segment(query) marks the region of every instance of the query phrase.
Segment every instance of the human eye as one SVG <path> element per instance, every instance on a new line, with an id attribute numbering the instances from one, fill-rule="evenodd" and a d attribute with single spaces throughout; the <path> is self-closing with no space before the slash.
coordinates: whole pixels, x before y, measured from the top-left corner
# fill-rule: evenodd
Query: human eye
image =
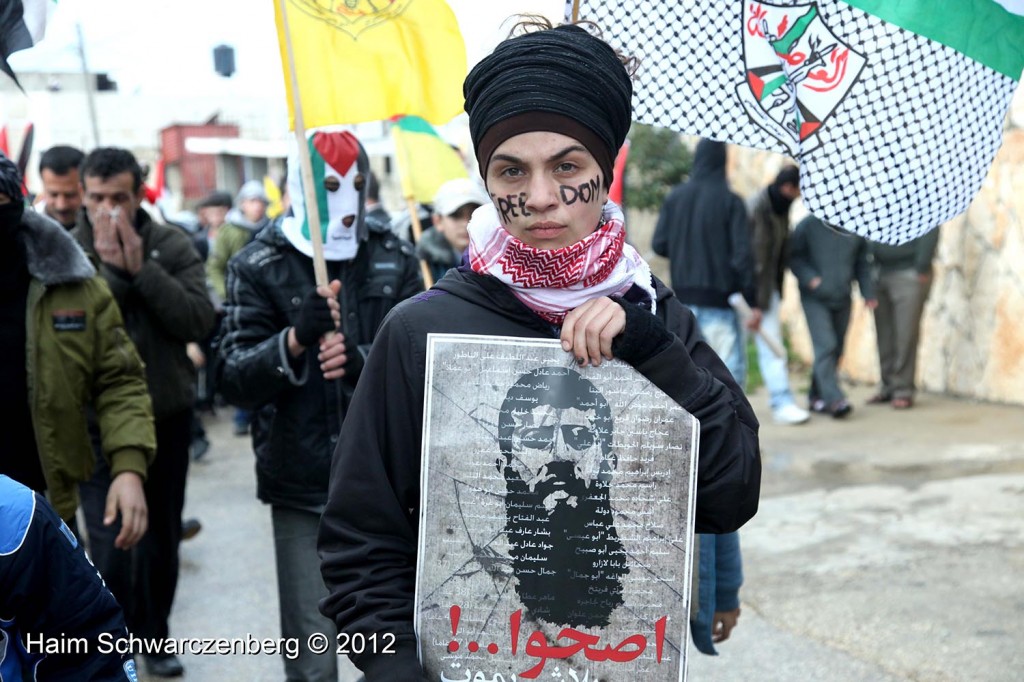
<path id="1" fill-rule="evenodd" d="M 520 177 L 526 174 L 522 168 L 515 166 L 509 166 L 501 170 L 500 176 L 509 178 Z"/>
<path id="2" fill-rule="evenodd" d="M 559 173 L 571 173 L 576 171 L 579 167 L 577 164 L 571 161 L 562 161 L 556 166 L 555 171 Z"/>

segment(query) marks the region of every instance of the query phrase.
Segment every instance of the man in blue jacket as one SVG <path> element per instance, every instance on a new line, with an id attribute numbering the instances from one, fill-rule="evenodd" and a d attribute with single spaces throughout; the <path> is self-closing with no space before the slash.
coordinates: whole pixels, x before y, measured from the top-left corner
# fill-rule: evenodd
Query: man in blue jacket
<path id="1" fill-rule="evenodd" d="M 96 682 L 135 681 L 137 677 L 130 653 L 117 653 L 129 637 L 121 610 L 72 532 L 41 495 L 8 477 L 0 474 L 0 680 L 16 680 Z"/>

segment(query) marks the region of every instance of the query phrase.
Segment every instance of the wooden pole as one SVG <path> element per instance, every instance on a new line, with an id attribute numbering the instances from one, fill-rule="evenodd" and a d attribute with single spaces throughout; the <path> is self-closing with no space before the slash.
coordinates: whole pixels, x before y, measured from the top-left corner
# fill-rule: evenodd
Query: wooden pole
<path id="1" fill-rule="evenodd" d="M 413 196 L 405 196 L 410 214 L 411 228 L 414 241 L 418 244 L 422 235 L 422 227 L 419 219 L 418 208 L 418 204 Z M 429 266 L 425 260 L 419 258 L 422 273 L 424 279 L 425 289 L 431 288 L 434 282 Z"/>
<path id="2" fill-rule="evenodd" d="M 574 0 L 573 4 L 572 15 L 572 22 L 575 23 L 579 20 L 579 0 Z"/>
<path id="3" fill-rule="evenodd" d="M 313 260 L 316 286 L 327 286 L 329 282 L 323 248 L 323 239 L 321 233 L 321 224 L 313 177 L 312 167 L 306 135 L 295 64 L 287 10 L 287 5 L 290 0 L 279 0 L 285 37 L 289 76 L 291 87 L 294 116 L 294 131 L 297 144 L 305 205 L 306 218 L 309 225 L 310 237 L 313 249 Z"/>

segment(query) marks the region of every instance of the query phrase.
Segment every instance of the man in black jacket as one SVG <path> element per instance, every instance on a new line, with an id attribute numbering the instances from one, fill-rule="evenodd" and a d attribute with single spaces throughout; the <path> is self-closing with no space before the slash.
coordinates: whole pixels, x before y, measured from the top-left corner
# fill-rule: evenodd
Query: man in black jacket
<path id="1" fill-rule="evenodd" d="M 289 164 L 293 215 L 262 233 L 229 262 L 226 316 L 222 331 L 220 389 L 230 404 L 257 411 L 252 431 L 257 467 L 258 497 L 272 507 L 282 633 L 283 637 L 296 637 L 301 644 L 298 659 L 284 661 L 288 680 L 325 680 L 338 678 L 333 645 L 322 655 L 313 655 L 306 644 L 311 634 L 325 632 L 333 643 L 334 623 L 318 614 L 317 602 L 327 595 L 320 574 L 316 543 L 319 518 L 326 502 L 331 458 L 350 399 L 375 332 L 390 309 L 400 301 L 423 290 L 419 267 L 410 244 L 399 240 L 382 224 L 363 219 L 369 163 L 361 146 L 350 133 L 315 133 L 311 138 L 325 176 L 317 186 L 319 204 L 331 208 L 320 220 L 330 286 L 316 288 L 297 158 Z"/>
<path id="2" fill-rule="evenodd" d="M 127 682 L 137 679 L 132 653 L 126 650 L 129 636 L 120 607 L 89 560 L 77 538 L 43 496 L 4 475 L 0 475 L 0 615 L 0 680 L 79 680 L 91 682 Z"/>
<path id="3" fill-rule="evenodd" d="M 679 299 L 693 311 L 708 341 L 725 363 L 742 388 L 746 383 L 746 352 L 741 322 L 728 301 L 730 294 L 740 293 L 755 312 L 746 323 L 749 329 L 756 330 L 760 317 L 757 299 L 751 241 L 746 210 L 743 201 L 731 191 L 726 181 L 726 144 L 705 139 L 698 143 L 689 180 L 673 189 L 663 204 L 652 241 L 653 251 L 670 259 L 671 284 Z"/>
<path id="4" fill-rule="evenodd" d="M 157 454 L 145 484 L 150 529 L 131 555 L 112 548 L 111 531 L 101 524 L 105 484 L 81 487 L 92 552 L 112 591 L 124 607 L 129 627 L 137 636 L 165 640 L 170 632 L 168 622 L 178 579 L 178 557 L 193 415 L 195 368 L 186 353 L 186 344 L 203 339 L 213 326 L 215 313 L 206 291 L 203 264 L 186 234 L 179 229 L 154 222 L 140 206 L 145 194 L 140 165 L 128 149 L 98 148 L 88 155 L 80 168 L 85 198 L 74 235 L 97 265 L 119 305 L 130 336 L 144 362 L 155 418 Z M 174 654 L 146 657 L 149 674 L 178 677 L 184 670 Z M 109 474 L 100 468 L 93 482 L 102 481 Z"/>

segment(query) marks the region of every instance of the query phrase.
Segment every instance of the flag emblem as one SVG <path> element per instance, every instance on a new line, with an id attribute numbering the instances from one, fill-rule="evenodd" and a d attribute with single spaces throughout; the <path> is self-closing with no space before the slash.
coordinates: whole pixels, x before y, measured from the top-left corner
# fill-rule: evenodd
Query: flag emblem
<path id="1" fill-rule="evenodd" d="M 743 31 L 745 79 L 737 88 L 737 94 L 751 120 L 785 145 L 794 157 L 802 150 L 806 153 L 818 145 L 817 133 L 843 100 L 862 72 L 867 59 L 837 37 L 822 19 L 817 3 L 781 6 L 758 2 L 744 4 Z"/>
<path id="2" fill-rule="evenodd" d="M 402 14 L 413 0 L 291 0 L 295 6 L 315 19 L 321 20 L 355 39 L 363 32 L 379 24 L 390 20 Z"/>
<path id="3" fill-rule="evenodd" d="M 799 163 L 803 203 L 817 218 L 870 239 L 891 243 L 906 242 L 963 212 L 979 189 L 1001 141 L 1005 115 L 1024 68 L 1024 0 L 964 0 L 942 3 L 926 0 L 687 0 L 673 2 L 566 0 L 566 15 L 596 22 L 612 45 L 640 58 L 634 90 L 634 120 L 695 135 L 792 155 Z"/>

